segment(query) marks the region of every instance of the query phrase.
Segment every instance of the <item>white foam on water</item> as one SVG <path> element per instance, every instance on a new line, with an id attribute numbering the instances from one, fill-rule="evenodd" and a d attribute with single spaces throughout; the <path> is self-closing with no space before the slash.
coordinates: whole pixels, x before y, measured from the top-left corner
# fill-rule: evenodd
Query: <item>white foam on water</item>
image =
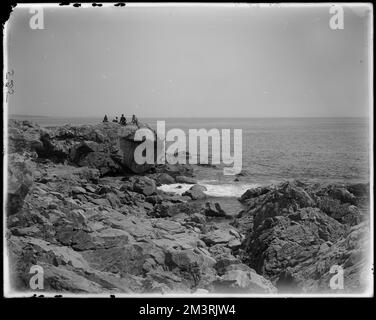
<path id="1" fill-rule="evenodd" d="M 203 192 L 208 196 L 215 197 L 240 197 L 243 193 L 249 189 L 258 187 L 258 184 L 210 184 L 202 182 L 197 183 L 207 188 L 207 190 Z M 180 195 L 191 188 L 193 184 L 174 183 L 176 184 L 163 185 L 158 187 L 158 189 L 167 192 L 172 192 Z"/>

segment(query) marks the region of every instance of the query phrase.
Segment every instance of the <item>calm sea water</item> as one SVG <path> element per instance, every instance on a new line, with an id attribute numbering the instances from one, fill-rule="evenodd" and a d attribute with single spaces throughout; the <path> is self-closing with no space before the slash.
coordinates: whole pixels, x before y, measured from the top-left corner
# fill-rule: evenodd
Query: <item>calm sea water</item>
<path id="1" fill-rule="evenodd" d="M 364 118 L 233 118 L 229 119 L 221 118 L 214 119 L 202 118 L 170 118 L 166 119 L 146 118 L 140 118 L 141 122 L 146 122 L 155 128 L 157 120 L 166 120 L 166 130 L 173 128 L 179 128 L 183 130 L 204 128 L 208 130 L 212 128 L 225 129 L 242 129 L 242 166 L 247 175 L 239 177 L 239 181 L 234 181 L 235 176 L 224 176 L 222 166 L 215 168 L 200 167 L 196 172 L 201 184 L 207 186 L 209 195 L 216 196 L 226 195 L 238 196 L 251 186 L 295 178 L 311 181 L 364 182 L 369 180 L 369 120 Z M 102 119 L 96 118 L 81 118 L 17 117 L 15 118 L 32 120 L 42 126 L 51 126 L 62 125 L 67 123 L 78 124 L 99 123 Z M 176 186 L 165 186 L 166 190 L 173 190 Z M 175 189 L 176 192 L 182 192 L 187 186 L 183 186 L 183 189 Z M 239 144 L 240 140 L 234 142 Z"/>

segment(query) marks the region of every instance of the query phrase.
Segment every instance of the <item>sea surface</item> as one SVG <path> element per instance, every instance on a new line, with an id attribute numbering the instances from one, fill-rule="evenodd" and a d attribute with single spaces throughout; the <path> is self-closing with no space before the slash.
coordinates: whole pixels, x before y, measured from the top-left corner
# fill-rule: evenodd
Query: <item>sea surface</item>
<path id="1" fill-rule="evenodd" d="M 224 176 L 223 171 L 223 164 L 215 167 L 199 166 L 195 172 L 200 184 L 206 186 L 208 195 L 212 197 L 238 197 L 250 187 L 283 181 L 289 179 L 297 178 L 303 181 L 320 182 L 368 182 L 370 169 L 369 156 L 369 120 L 365 118 L 169 118 L 165 119 L 147 118 L 138 118 L 142 122 L 146 122 L 156 129 L 156 121 L 165 121 L 166 131 L 173 128 L 178 128 L 187 133 L 189 129 L 198 129 L 203 128 L 207 130 L 214 128 L 219 129 L 242 129 L 242 141 L 234 141 L 232 134 L 230 142 L 242 146 L 242 165 L 243 173 L 240 177 L 232 176 Z M 10 118 L 31 120 L 45 127 L 67 124 L 88 124 L 101 122 L 102 118 L 64 118 L 42 117 L 12 116 Z M 177 183 L 176 185 L 162 186 L 163 190 L 181 193 L 191 186 Z M 189 139 L 187 135 L 187 146 Z"/>

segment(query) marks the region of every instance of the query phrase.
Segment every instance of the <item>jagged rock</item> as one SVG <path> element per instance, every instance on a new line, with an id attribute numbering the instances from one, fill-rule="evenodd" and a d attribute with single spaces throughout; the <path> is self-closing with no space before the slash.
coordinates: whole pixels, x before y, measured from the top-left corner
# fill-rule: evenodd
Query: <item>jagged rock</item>
<path id="1" fill-rule="evenodd" d="M 69 156 L 72 162 L 77 163 L 78 163 L 90 153 L 97 152 L 102 152 L 103 150 L 103 145 L 93 141 L 83 141 L 73 145 L 70 150 L 70 154 Z"/>
<path id="2" fill-rule="evenodd" d="M 359 223 L 362 219 L 361 213 L 357 207 L 348 203 L 341 203 L 341 200 L 331 198 L 327 196 L 321 196 L 317 201 L 317 206 L 324 212 L 335 219 L 342 223 L 350 225 L 355 225 Z"/>
<path id="3" fill-rule="evenodd" d="M 306 264 L 298 268 L 291 270 L 293 281 L 296 286 L 303 291 L 310 292 L 333 292 L 329 285 L 330 281 L 334 274 L 329 271 L 335 265 L 343 267 L 344 273 L 344 290 L 339 290 L 339 292 L 344 293 L 364 292 L 370 285 L 369 280 L 364 276 L 372 267 L 368 258 L 370 244 L 369 229 L 370 227 L 368 222 L 364 222 L 352 227 L 346 237 L 342 238 L 333 244 L 329 244 L 323 249 L 321 249 L 316 261 L 310 264 Z"/>
<path id="4" fill-rule="evenodd" d="M 87 260 L 90 266 L 100 271 L 110 272 L 121 276 L 134 275 L 138 276 L 143 274 L 145 272 L 144 268 L 146 260 L 150 258 L 158 264 L 164 264 L 165 254 L 162 250 L 151 244 L 143 242 L 139 242 L 137 243 L 132 243 L 121 246 L 100 249 L 93 251 L 86 251 L 82 253 L 83 257 Z"/>
<path id="5" fill-rule="evenodd" d="M 168 201 L 163 201 L 163 202 L 154 206 L 154 211 L 150 214 L 156 217 L 162 218 L 165 217 L 172 217 L 179 214 L 180 213 L 188 214 L 188 215 L 193 213 L 197 210 L 197 206 L 182 202 L 183 203 L 175 203 Z"/>
<path id="6" fill-rule="evenodd" d="M 8 150 L 9 154 L 13 153 L 34 152 L 32 151 L 40 152 L 44 149 L 43 144 L 40 140 L 40 136 L 43 129 L 36 124 L 32 123 L 28 121 L 20 121 L 9 119 L 8 124 Z"/>
<path id="7" fill-rule="evenodd" d="M 244 248 L 246 252 L 245 262 L 262 275 L 266 276 L 273 281 L 278 281 L 282 271 L 289 267 L 293 268 L 297 268 L 318 255 L 321 244 L 327 241 L 335 242 L 346 233 L 346 227 L 316 208 L 302 208 L 293 213 L 266 218 L 260 222 L 261 223 L 254 228 L 254 232 L 250 231 L 244 243 Z"/>
<path id="8" fill-rule="evenodd" d="M 175 183 L 175 179 L 173 177 L 166 173 L 162 173 L 157 176 L 156 181 L 158 185 L 171 184 Z"/>
<path id="9" fill-rule="evenodd" d="M 206 218 L 203 214 L 197 213 L 193 213 L 195 214 L 191 215 L 190 219 L 194 222 L 200 224 L 205 224 L 206 222 Z"/>
<path id="10" fill-rule="evenodd" d="M 221 251 L 223 252 L 216 252 L 214 253 L 214 257 L 216 260 L 215 268 L 217 271 L 218 275 L 223 275 L 226 271 L 236 269 L 240 269 L 241 267 L 237 266 L 242 263 L 239 259 L 235 257 L 229 252 L 225 252 Z M 212 249 L 216 247 L 220 248 L 220 245 L 216 245 L 218 246 L 213 246 L 209 248 Z M 248 266 L 244 265 L 247 270 L 251 269 Z M 222 247 L 223 248 L 227 249 L 228 248 Z"/>
<path id="11" fill-rule="evenodd" d="M 18 290 L 29 290 L 30 266 L 38 265 L 44 268 L 44 283 L 47 291 L 78 293 L 154 293 L 198 292 L 270 293 L 276 290 L 265 278 L 269 278 L 282 292 L 286 285 L 305 292 L 321 292 L 329 289 L 330 267 L 335 264 L 345 269 L 345 291 L 362 290 L 366 284 L 361 282 L 361 271 L 365 265 L 365 256 L 370 244 L 362 235 L 369 233 L 370 226 L 361 221 L 366 218 L 369 186 L 361 184 L 347 185 L 330 184 L 325 186 L 301 183 L 297 181 L 249 190 L 240 198 L 246 208 L 231 226 L 237 226 L 237 231 L 225 222 L 207 218 L 201 201 L 188 201 L 187 197 L 165 193 L 156 189 L 156 183 L 174 182 L 177 176 L 192 176 L 192 167 L 188 165 L 157 165 L 154 173 L 147 176 L 136 176 L 128 172 L 121 177 L 100 177 L 123 169 L 117 144 L 119 125 L 111 123 L 91 126 L 66 126 L 49 129 L 44 129 L 27 122 L 11 123 L 9 148 L 14 154 L 9 156 L 10 183 L 7 190 L 17 196 L 12 214 L 7 217 L 7 238 L 12 286 Z M 219 205 L 209 204 L 209 212 L 215 216 L 227 216 Z M 204 193 L 204 187 L 195 184 L 189 192 Z M 136 145 L 131 136 L 126 136 L 132 149 Z M 132 168 L 132 159 L 128 154 L 130 162 L 123 162 Z"/>
<path id="12" fill-rule="evenodd" d="M 228 242 L 228 247 L 232 249 L 232 250 L 236 250 L 240 248 L 241 246 L 241 241 L 238 239 L 233 239 Z"/>
<path id="13" fill-rule="evenodd" d="M 265 194 L 263 190 L 262 195 L 258 197 L 249 199 L 247 203 L 248 207 L 247 210 L 252 212 L 254 216 L 254 228 L 257 228 L 260 223 L 267 218 L 292 213 L 299 208 L 312 207 L 314 206 L 314 201 L 308 193 L 302 188 L 290 182 L 286 182 L 279 185 Z"/>
<path id="14" fill-rule="evenodd" d="M 105 197 L 108 201 L 112 207 L 114 209 L 119 208 L 121 206 L 121 202 L 117 195 L 115 193 L 111 192 L 110 192 L 106 194 Z"/>
<path id="15" fill-rule="evenodd" d="M 245 202 L 246 202 L 246 200 L 256 197 L 258 197 L 270 191 L 270 188 L 266 187 L 258 187 L 250 189 L 249 189 L 240 197 L 240 201 Z"/>
<path id="16" fill-rule="evenodd" d="M 345 203 L 356 204 L 356 197 L 344 187 L 331 187 L 328 191 L 328 195 L 334 199 L 337 199 Z"/>
<path id="17" fill-rule="evenodd" d="M 93 125 L 83 125 L 79 126 L 67 125 L 49 129 L 45 129 L 33 124 L 29 124 L 22 122 L 11 121 L 10 132 L 10 145 L 12 150 L 18 151 L 22 148 L 29 150 L 36 151 L 41 158 L 46 158 L 58 163 L 69 161 L 80 166 L 86 166 L 99 169 L 102 175 L 119 173 L 124 171 L 120 161 L 120 156 L 118 142 L 119 138 L 118 131 L 120 127 L 118 124 L 112 123 Z"/>
<path id="18" fill-rule="evenodd" d="M 155 192 L 156 194 L 156 186 L 154 180 L 151 179 L 147 177 L 139 177 L 138 179 L 137 177 L 133 185 L 133 190 L 146 196 L 149 196 L 154 194 Z"/>
<path id="19" fill-rule="evenodd" d="M 358 198 L 368 198 L 370 190 L 369 189 L 369 183 L 358 183 L 354 184 L 349 184 L 351 185 L 347 186 L 347 190 Z"/>
<path id="20" fill-rule="evenodd" d="M 122 164 L 135 173 L 142 173 L 147 171 L 154 167 L 155 163 L 159 156 L 159 151 L 157 147 L 157 140 L 158 138 L 154 130 L 145 124 L 139 124 L 138 126 L 134 124 L 129 124 L 125 126 L 121 126 L 119 133 L 119 144 L 121 156 L 121 160 Z M 141 143 L 145 143 L 149 145 L 153 148 L 154 152 L 154 164 L 143 163 L 145 164 L 140 164 L 135 161 L 134 154 L 136 149 Z M 153 135 L 153 139 L 148 139 L 141 141 L 135 141 L 135 135 L 138 129 L 145 129 L 149 131 Z"/>
<path id="21" fill-rule="evenodd" d="M 62 162 L 66 160 L 71 160 L 71 151 L 74 160 L 78 161 L 79 160 L 77 156 L 79 153 L 74 151 L 79 150 L 82 145 L 82 151 L 90 151 L 89 145 L 90 143 L 92 148 L 97 142 L 103 144 L 103 149 L 109 152 L 114 151 L 113 143 L 116 136 L 117 128 L 110 126 L 111 130 L 108 130 L 109 126 L 105 126 L 104 124 L 75 126 L 67 124 L 65 125 L 41 132 L 40 140 L 42 141 L 44 147 L 43 151 L 38 154 L 44 158 L 48 158 L 56 162 Z M 86 142 L 86 149 L 81 143 Z"/>
<path id="22" fill-rule="evenodd" d="M 181 163 L 173 164 L 168 163 L 166 164 L 157 166 L 157 168 L 156 169 L 158 173 L 166 173 L 175 178 L 178 176 L 192 176 L 193 174 L 193 168 L 191 165 L 187 164 L 179 164 Z"/>
<path id="23" fill-rule="evenodd" d="M 152 196 L 148 196 L 145 198 L 145 202 L 146 201 L 154 205 L 156 204 L 160 204 L 164 199 L 161 195 L 150 195 Z"/>
<path id="24" fill-rule="evenodd" d="M 204 189 L 198 187 L 198 185 L 195 185 L 190 188 L 190 189 L 186 191 L 181 195 L 190 197 L 193 200 L 205 199 L 206 198 L 206 194 L 203 191 Z"/>
<path id="25" fill-rule="evenodd" d="M 204 212 L 206 216 L 211 217 L 217 217 L 229 219 L 233 218 L 231 216 L 226 214 L 226 213 L 221 207 L 219 203 L 214 203 L 214 204 L 210 202 L 206 202 Z"/>
<path id="26" fill-rule="evenodd" d="M 84 158 L 76 163 L 80 166 L 85 166 L 93 168 L 97 168 L 100 172 L 101 176 L 103 176 L 109 174 L 115 174 L 120 173 L 123 171 L 123 167 L 118 163 L 114 161 L 114 157 L 107 153 L 101 152 L 92 152 L 87 154 Z"/>
<path id="27" fill-rule="evenodd" d="M 191 287 L 193 287 L 209 285 L 215 278 L 215 273 L 213 267 L 215 264 L 215 260 L 211 257 L 201 252 L 189 249 L 187 250 L 171 250 L 166 253 L 166 258 L 165 262 L 170 270 L 174 270 L 178 269 L 183 279 L 189 283 Z"/>
<path id="28" fill-rule="evenodd" d="M 60 243 L 70 246 L 74 249 L 80 251 L 97 249 L 108 248 L 119 246 L 128 243 L 129 238 L 129 234 L 123 230 L 115 229 L 105 229 L 99 232 L 94 232 L 90 233 L 82 230 L 75 230 L 71 227 L 66 227 L 59 229 L 58 235 L 57 233 L 57 238 Z"/>

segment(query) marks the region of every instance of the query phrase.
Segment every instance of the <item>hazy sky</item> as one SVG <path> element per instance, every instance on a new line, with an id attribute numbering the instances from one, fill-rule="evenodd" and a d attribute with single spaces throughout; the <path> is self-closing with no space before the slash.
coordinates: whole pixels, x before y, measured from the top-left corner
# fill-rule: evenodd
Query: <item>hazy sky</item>
<path id="1" fill-rule="evenodd" d="M 369 24 L 369 8 L 365 6 L 357 9 L 345 8 L 344 30 L 330 30 L 329 25 L 329 6 L 299 8 L 295 7 L 276 8 L 216 7 L 126 7 L 81 8 L 45 8 L 44 13 L 44 30 L 32 30 L 29 26 L 30 14 L 28 8 L 15 8 L 8 26 L 8 55 L 9 69 L 14 69 L 15 92 L 10 98 L 8 113 L 19 114 L 59 116 L 101 116 L 106 113 L 111 116 L 123 113 L 128 116 L 134 113 L 141 117 L 247 117 L 288 117 L 367 116 L 369 100 L 368 75 L 369 63 L 367 35 Z"/>

